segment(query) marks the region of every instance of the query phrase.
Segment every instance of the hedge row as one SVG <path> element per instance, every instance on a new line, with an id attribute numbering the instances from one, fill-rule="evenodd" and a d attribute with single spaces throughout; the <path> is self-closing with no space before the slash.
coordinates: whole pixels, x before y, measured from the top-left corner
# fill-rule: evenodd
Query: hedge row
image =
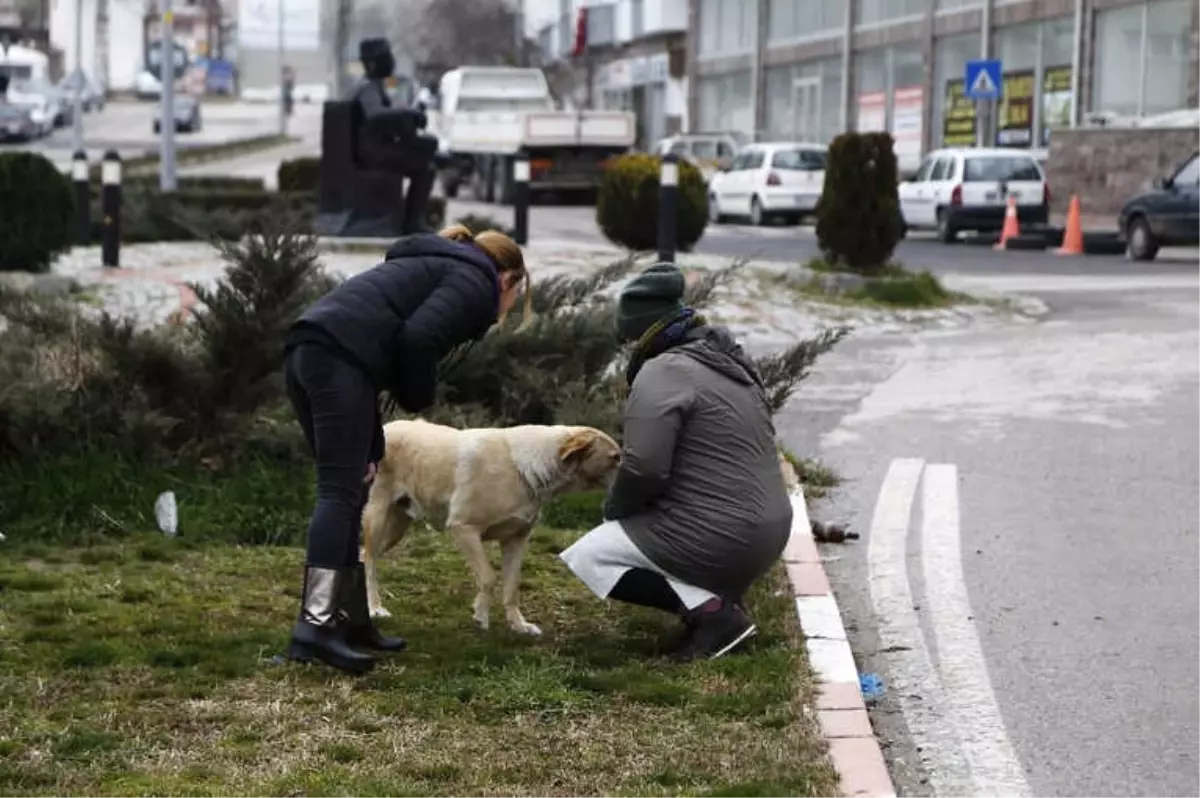
<path id="1" fill-rule="evenodd" d="M 294 230 L 312 229 L 317 206 L 315 179 L 289 177 L 282 192 L 268 192 L 261 179 L 220 176 L 181 177 L 176 192 L 161 192 L 155 175 L 127 175 L 122 182 L 121 241 L 131 243 L 211 239 L 237 240 L 271 220 L 286 219 Z M 76 195 L 70 180 L 42 155 L 29 152 L 0 152 L 0 270 L 46 271 L 57 256 L 76 244 Z M 101 243 L 103 231 L 100 181 L 90 182 L 90 244 Z M 427 224 L 436 228 L 445 222 L 445 201 L 439 198 L 430 198 Z M 299 174 L 316 175 L 311 165 L 299 167 Z M 287 188 L 307 183 L 309 188 Z"/>

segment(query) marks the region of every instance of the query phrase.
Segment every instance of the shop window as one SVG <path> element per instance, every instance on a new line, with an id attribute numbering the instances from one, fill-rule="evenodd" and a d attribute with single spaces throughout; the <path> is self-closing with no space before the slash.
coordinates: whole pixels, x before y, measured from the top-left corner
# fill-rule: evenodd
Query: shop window
<path id="1" fill-rule="evenodd" d="M 846 0 L 768 0 L 768 42 L 773 43 L 815 38 L 838 33 L 845 27 Z"/>
<path id="2" fill-rule="evenodd" d="M 732 54 L 748 52 L 753 49 L 757 16 L 757 0 L 700 0 L 700 29 L 699 54 L 703 56 Z"/>
<path id="3" fill-rule="evenodd" d="M 927 0 L 855 0 L 855 21 L 857 26 L 872 26 L 894 21 L 907 19 L 924 15 L 927 9 Z"/>
<path id="4" fill-rule="evenodd" d="M 733 131 L 751 135 L 754 129 L 751 99 L 751 75 L 749 69 L 740 72 L 697 79 L 698 129 L 704 131 Z"/>
<path id="5" fill-rule="evenodd" d="M 1092 110 L 1134 116 L 1172 111 L 1186 106 L 1189 35 L 1192 28 L 1192 0 L 1155 0 L 1139 5 L 1101 11 L 1096 14 L 1095 47 L 1093 62 Z"/>

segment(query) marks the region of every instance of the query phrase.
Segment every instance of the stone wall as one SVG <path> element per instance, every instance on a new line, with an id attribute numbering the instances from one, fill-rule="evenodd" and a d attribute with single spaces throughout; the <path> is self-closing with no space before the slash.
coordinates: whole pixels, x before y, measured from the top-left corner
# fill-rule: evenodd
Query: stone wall
<path id="1" fill-rule="evenodd" d="M 1155 177 L 1169 175 L 1188 157 L 1200 147 L 1200 131 L 1194 128 L 1092 128 L 1054 131 L 1051 136 L 1047 169 L 1054 212 L 1064 212 L 1072 194 L 1078 194 L 1084 215 L 1115 215 L 1127 200 L 1150 186 Z"/>

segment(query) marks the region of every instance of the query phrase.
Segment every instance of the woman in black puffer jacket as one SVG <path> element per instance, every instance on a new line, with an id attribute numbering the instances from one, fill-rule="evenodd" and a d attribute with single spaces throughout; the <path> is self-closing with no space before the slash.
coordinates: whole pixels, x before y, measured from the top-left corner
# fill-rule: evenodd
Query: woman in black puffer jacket
<path id="1" fill-rule="evenodd" d="M 454 226 L 435 234 L 411 235 L 394 242 L 381 264 L 346 281 L 305 310 L 286 338 L 284 374 L 289 397 L 317 462 L 317 500 L 309 526 L 302 604 L 286 656 L 299 661 L 319 660 L 340 669 L 360 673 L 371 669 L 375 659 L 359 649 L 400 652 L 406 645 L 404 639 L 382 637 L 370 619 L 359 552 L 359 531 L 362 506 L 385 447 L 378 404 L 380 391 L 386 390 L 394 402 L 409 412 L 419 412 L 434 402 L 438 364 L 456 345 L 479 339 L 510 309 L 523 289 L 528 310 L 528 278 L 520 247 L 502 233 L 490 231 L 474 236 L 463 226 Z"/>

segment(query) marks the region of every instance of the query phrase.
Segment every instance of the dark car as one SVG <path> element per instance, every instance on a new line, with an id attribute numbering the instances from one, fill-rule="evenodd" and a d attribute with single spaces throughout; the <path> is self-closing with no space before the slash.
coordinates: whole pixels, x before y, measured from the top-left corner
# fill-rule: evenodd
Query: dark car
<path id="1" fill-rule="evenodd" d="M 1194 153 L 1171 177 L 1155 179 L 1153 189 L 1137 196 L 1126 203 L 1118 217 L 1119 228 L 1126 243 L 1128 258 L 1140 261 L 1152 261 L 1162 246 L 1191 246 L 1200 243 L 1200 153 Z"/>
<path id="2" fill-rule="evenodd" d="M 199 100 L 194 96 L 186 94 L 178 94 L 174 96 L 173 113 L 176 132 L 195 132 L 201 130 L 201 117 Z M 161 117 L 156 113 L 153 124 L 153 129 L 156 134 L 161 132 Z"/>
<path id="3" fill-rule="evenodd" d="M 38 133 L 38 127 L 33 120 L 29 109 L 23 105 L 0 102 L 0 141 L 14 141 L 27 142 L 35 138 Z"/>

